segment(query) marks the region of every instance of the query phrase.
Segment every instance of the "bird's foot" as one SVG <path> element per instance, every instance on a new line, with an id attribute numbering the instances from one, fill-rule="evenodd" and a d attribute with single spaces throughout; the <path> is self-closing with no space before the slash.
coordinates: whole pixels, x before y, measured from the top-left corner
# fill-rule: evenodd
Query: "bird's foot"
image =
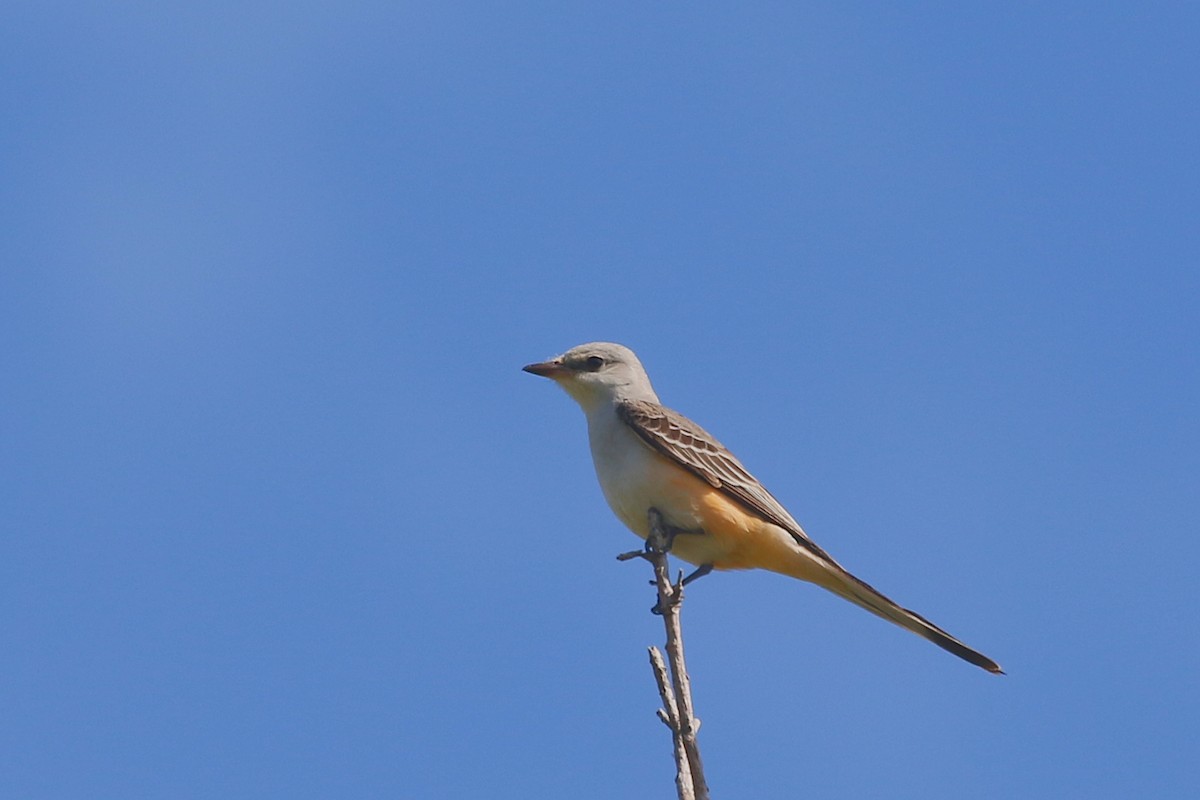
<path id="1" fill-rule="evenodd" d="M 710 563 L 701 565 L 689 575 L 681 580 L 679 584 L 680 587 L 685 586 L 692 582 L 709 574 L 714 568 L 713 564 Z"/>
<path id="2" fill-rule="evenodd" d="M 658 509 L 651 508 L 648 512 L 650 526 L 644 549 L 621 553 L 616 556 L 619 561 L 627 561 L 639 558 L 645 559 L 655 565 L 656 574 L 661 570 L 661 574 L 654 581 L 650 581 L 650 585 L 661 586 L 659 599 L 651 610 L 652 614 L 661 615 L 668 609 L 679 605 L 682 600 L 684 586 L 706 575 L 713 570 L 713 563 L 703 564 L 684 578 L 681 570 L 675 581 L 671 582 L 666 571 L 667 567 L 666 555 L 671 549 L 676 537 L 682 534 L 702 534 L 703 530 L 690 530 L 667 525 Z"/>
<path id="3" fill-rule="evenodd" d="M 655 605 L 650 609 L 651 613 L 658 616 L 662 616 L 667 608 L 674 608 L 681 604 L 683 597 L 683 589 L 684 581 L 681 570 L 679 576 L 671 586 L 670 594 L 666 599 L 666 609 L 663 604 L 664 599 L 661 594 Z"/>

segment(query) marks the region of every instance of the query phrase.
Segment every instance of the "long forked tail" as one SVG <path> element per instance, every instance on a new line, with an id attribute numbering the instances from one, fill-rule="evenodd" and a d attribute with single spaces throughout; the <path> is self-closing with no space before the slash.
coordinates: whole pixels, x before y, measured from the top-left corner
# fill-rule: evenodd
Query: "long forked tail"
<path id="1" fill-rule="evenodd" d="M 900 606 L 843 568 L 839 568 L 818 584 L 878 616 L 917 634 L 959 657 L 992 673 L 1005 674 L 996 662 L 965 644 L 918 614 Z"/>

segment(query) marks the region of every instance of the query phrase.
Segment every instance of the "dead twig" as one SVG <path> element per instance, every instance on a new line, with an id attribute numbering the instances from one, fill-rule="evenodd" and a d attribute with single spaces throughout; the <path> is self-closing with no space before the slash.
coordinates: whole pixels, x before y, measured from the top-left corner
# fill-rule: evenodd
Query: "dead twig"
<path id="1" fill-rule="evenodd" d="M 665 524 L 657 509 L 651 508 L 649 512 L 650 533 L 644 550 L 621 554 L 618 559 L 644 558 L 653 565 L 658 599 L 653 611 L 662 616 L 666 633 L 666 650 L 670 671 L 669 683 L 661 654 L 656 647 L 650 647 L 650 660 L 663 705 L 658 715 L 672 732 L 677 771 L 676 782 L 679 800 L 709 800 L 709 791 L 704 775 L 697 737 L 700 722 L 695 715 L 684 655 L 680 613 L 683 594 L 682 576 L 673 583 L 670 578 L 667 556 L 674 534 Z"/>

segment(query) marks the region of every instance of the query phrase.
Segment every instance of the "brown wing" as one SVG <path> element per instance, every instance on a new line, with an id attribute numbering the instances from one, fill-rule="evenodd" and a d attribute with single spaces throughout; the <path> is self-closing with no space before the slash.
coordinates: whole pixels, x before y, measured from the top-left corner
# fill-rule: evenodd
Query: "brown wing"
<path id="1" fill-rule="evenodd" d="M 995 673 L 1003 673 L 994 661 L 963 643 L 915 612 L 903 608 L 842 567 L 807 537 L 798 524 L 778 502 L 725 447 L 698 425 L 681 415 L 656 403 L 644 401 L 626 401 L 617 405 L 618 416 L 650 447 L 679 464 L 752 512 L 788 531 L 800 546 L 825 562 L 844 578 L 844 583 L 823 586 L 885 619 L 915 632 L 961 658 Z"/>
<path id="2" fill-rule="evenodd" d="M 752 512 L 788 531 L 803 548 L 836 566 L 836 562 L 810 539 L 786 510 L 740 462 L 714 437 L 698 425 L 679 413 L 653 402 L 643 401 L 623 401 L 616 407 L 620 419 L 628 425 L 652 448 L 679 464 Z"/>

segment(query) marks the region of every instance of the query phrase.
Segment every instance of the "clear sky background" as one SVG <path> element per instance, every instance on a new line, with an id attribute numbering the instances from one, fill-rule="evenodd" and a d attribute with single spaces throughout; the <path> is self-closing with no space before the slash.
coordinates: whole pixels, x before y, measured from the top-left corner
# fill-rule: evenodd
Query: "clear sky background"
<path id="1" fill-rule="evenodd" d="M 716 574 L 690 590 L 684 613 L 704 754 L 716 798 L 946 798 L 1186 797 L 1200 792 L 1200 639 L 1195 575 L 1200 558 L 1200 10 L 1192 3 L 567 3 L 10 2 L 0 7 L 0 778 L 3 798 L 671 798 L 671 752 L 644 650 L 663 639 L 644 565 L 613 560 L 637 542 L 609 513 L 594 481 L 581 413 L 559 389 L 519 368 L 587 340 L 619 340 L 640 353 L 664 400 L 729 444 L 829 552 L 865 579 L 995 658 L 1011 673 L 998 679 L 813 587 L 767 573 Z"/>

